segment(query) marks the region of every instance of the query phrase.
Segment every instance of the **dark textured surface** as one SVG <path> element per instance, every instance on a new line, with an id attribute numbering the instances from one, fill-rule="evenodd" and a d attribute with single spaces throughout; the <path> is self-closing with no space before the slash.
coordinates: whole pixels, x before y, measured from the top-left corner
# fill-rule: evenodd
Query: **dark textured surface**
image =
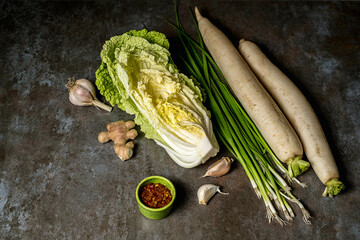
<path id="1" fill-rule="evenodd" d="M 101 62 L 99 54 L 105 40 L 132 29 L 146 28 L 163 32 L 174 42 L 176 33 L 161 17 L 174 20 L 173 2 L 165 1 L 124 1 L 120 3 L 70 2 L 0 2 L 0 239 L 185 239 L 249 239 L 360 239 L 359 151 L 360 141 L 360 55 L 360 4 L 353 2 L 253 2 L 231 1 L 179 1 L 179 13 L 187 31 L 195 33 L 187 7 L 198 6 L 202 13 L 224 30 L 235 44 L 242 36 L 257 43 L 266 53 L 303 91 L 318 114 L 334 153 L 342 179 L 348 188 L 334 199 L 321 197 L 323 186 L 312 169 L 299 178 L 310 185 L 306 190 L 294 185 L 294 192 L 312 213 L 312 225 L 304 225 L 297 207 L 293 206 L 297 216 L 289 226 L 281 227 L 276 223 L 268 224 L 263 201 L 257 199 L 240 165 L 236 162 L 230 174 L 216 179 L 199 178 L 214 159 L 194 169 L 184 169 L 174 163 L 165 152 L 151 140 L 145 139 L 142 133 L 136 140 L 135 156 L 127 162 L 120 162 L 113 152 L 112 144 L 101 145 L 97 140 L 98 133 L 104 130 L 107 123 L 121 119 L 133 119 L 130 115 L 116 109 L 109 114 L 92 107 L 82 108 L 70 104 L 65 84 L 68 77 L 87 78 L 95 82 L 95 72 Z M 137 184 L 148 175 L 163 175 L 173 181 L 178 193 L 173 212 L 165 219 L 157 221 L 145 219 L 138 211 L 134 194 Z M 230 196 L 216 195 L 205 208 L 197 203 L 196 192 L 198 187 L 205 183 L 219 184 Z M 228 154 L 223 149 L 220 156 Z"/>

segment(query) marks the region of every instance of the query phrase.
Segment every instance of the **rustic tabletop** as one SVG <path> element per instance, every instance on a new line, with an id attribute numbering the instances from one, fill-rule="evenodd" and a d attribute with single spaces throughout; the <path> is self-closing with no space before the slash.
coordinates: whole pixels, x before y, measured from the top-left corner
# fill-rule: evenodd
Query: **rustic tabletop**
<path id="1" fill-rule="evenodd" d="M 103 145 L 98 142 L 97 135 L 105 129 L 107 123 L 119 120 L 130 120 L 134 117 L 116 108 L 110 113 L 91 107 L 77 107 L 70 103 L 65 85 L 69 77 L 86 78 L 95 83 L 95 72 L 101 63 L 100 52 L 105 41 L 130 30 L 146 28 L 164 33 L 170 40 L 170 52 L 175 53 L 177 40 L 175 31 L 163 18 L 175 21 L 173 1 L 154 1 L 82 2 L 56 1 L 1 1 L 0 2 L 0 233 L 0 239 L 360 239 L 360 193 L 359 189 L 360 157 L 360 3 L 354 2 L 232 1 L 177 1 L 180 17 L 186 30 L 194 36 L 195 32 L 189 9 L 196 6 L 236 43 L 244 37 L 257 43 L 271 59 L 290 77 L 306 96 L 318 115 L 334 154 L 346 191 L 333 198 L 321 197 L 324 187 L 311 169 L 298 178 L 309 187 L 293 186 L 293 192 L 304 204 L 311 214 L 312 225 L 307 225 L 302 221 L 301 212 L 294 206 L 296 217 L 290 224 L 282 227 L 275 222 L 268 225 L 264 203 L 256 197 L 240 164 L 236 161 L 229 174 L 219 178 L 201 178 L 209 165 L 222 156 L 230 155 L 223 146 L 218 156 L 193 169 L 185 169 L 176 164 L 161 147 L 141 133 L 135 141 L 135 154 L 131 160 L 122 163 L 113 152 L 112 143 Z M 177 197 L 172 213 L 163 220 L 149 220 L 140 214 L 134 193 L 137 185 L 143 178 L 152 175 L 165 176 L 173 182 L 177 190 Z M 196 194 L 197 188 L 206 183 L 213 183 L 221 186 L 228 196 L 216 195 L 206 207 L 198 204 Z"/>

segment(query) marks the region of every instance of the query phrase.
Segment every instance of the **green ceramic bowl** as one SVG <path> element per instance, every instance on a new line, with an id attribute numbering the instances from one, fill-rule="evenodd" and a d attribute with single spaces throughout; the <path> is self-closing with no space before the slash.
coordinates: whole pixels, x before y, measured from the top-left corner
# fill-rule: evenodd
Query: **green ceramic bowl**
<path id="1" fill-rule="evenodd" d="M 146 217 L 150 219 L 161 219 L 166 217 L 171 211 L 176 195 L 176 191 L 174 185 L 167 179 L 161 176 L 150 176 L 141 181 L 138 185 L 136 191 L 136 197 L 139 209 L 142 214 Z M 160 183 L 167 187 L 171 192 L 172 198 L 169 204 L 164 207 L 160 208 L 151 208 L 142 203 L 139 196 L 141 188 L 151 182 L 154 183 Z"/>

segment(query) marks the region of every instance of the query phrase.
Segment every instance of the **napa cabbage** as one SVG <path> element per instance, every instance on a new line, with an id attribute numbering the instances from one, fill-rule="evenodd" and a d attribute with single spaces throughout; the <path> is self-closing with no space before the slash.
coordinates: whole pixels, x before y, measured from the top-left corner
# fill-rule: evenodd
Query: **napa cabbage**
<path id="1" fill-rule="evenodd" d="M 121 109 L 135 116 L 134 120 L 145 134 L 147 138 L 154 139 L 156 143 L 163 147 L 174 161 L 183 167 L 188 168 L 194 167 L 206 161 L 217 154 L 220 149 L 214 134 L 209 111 L 204 107 L 202 102 L 203 98 L 200 90 L 192 79 L 179 72 L 170 55 L 169 48 L 169 43 L 164 34 L 153 31 L 142 30 L 138 31 L 133 30 L 118 36 L 112 37 L 104 45 L 100 55 L 102 60 L 101 66 L 96 72 L 96 85 L 100 92 L 112 106 L 116 105 Z"/>

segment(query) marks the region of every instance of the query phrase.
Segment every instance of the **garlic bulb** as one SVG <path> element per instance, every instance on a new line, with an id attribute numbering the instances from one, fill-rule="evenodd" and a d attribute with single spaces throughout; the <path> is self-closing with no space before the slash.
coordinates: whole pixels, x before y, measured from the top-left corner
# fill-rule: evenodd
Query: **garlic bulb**
<path id="1" fill-rule="evenodd" d="M 86 79 L 79 79 L 75 81 L 75 79 L 71 78 L 65 86 L 69 89 L 69 99 L 72 104 L 79 106 L 89 106 L 93 105 L 109 112 L 113 109 L 109 106 L 103 103 L 102 103 L 96 99 L 95 88 L 93 84 L 93 83 Z"/>
<path id="2" fill-rule="evenodd" d="M 222 158 L 211 165 L 208 169 L 206 173 L 201 177 L 205 177 L 209 176 L 214 177 L 219 177 L 224 175 L 229 172 L 231 165 L 231 164 L 234 160 L 232 158 L 226 157 L 222 157 Z"/>
<path id="3" fill-rule="evenodd" d="M 212 184 L 204 184 L 206 185 L 202 185 L 198 190 L 197 195 L 199 203 L 199 204 L 206 205 L 207 205 L 207 203 L 213 195 L 217 192 L 221 193 L 222 194 L 227 195 L 230 193 L 225 193 L 220 191 L 220 187 L 216 185 Z"/>

